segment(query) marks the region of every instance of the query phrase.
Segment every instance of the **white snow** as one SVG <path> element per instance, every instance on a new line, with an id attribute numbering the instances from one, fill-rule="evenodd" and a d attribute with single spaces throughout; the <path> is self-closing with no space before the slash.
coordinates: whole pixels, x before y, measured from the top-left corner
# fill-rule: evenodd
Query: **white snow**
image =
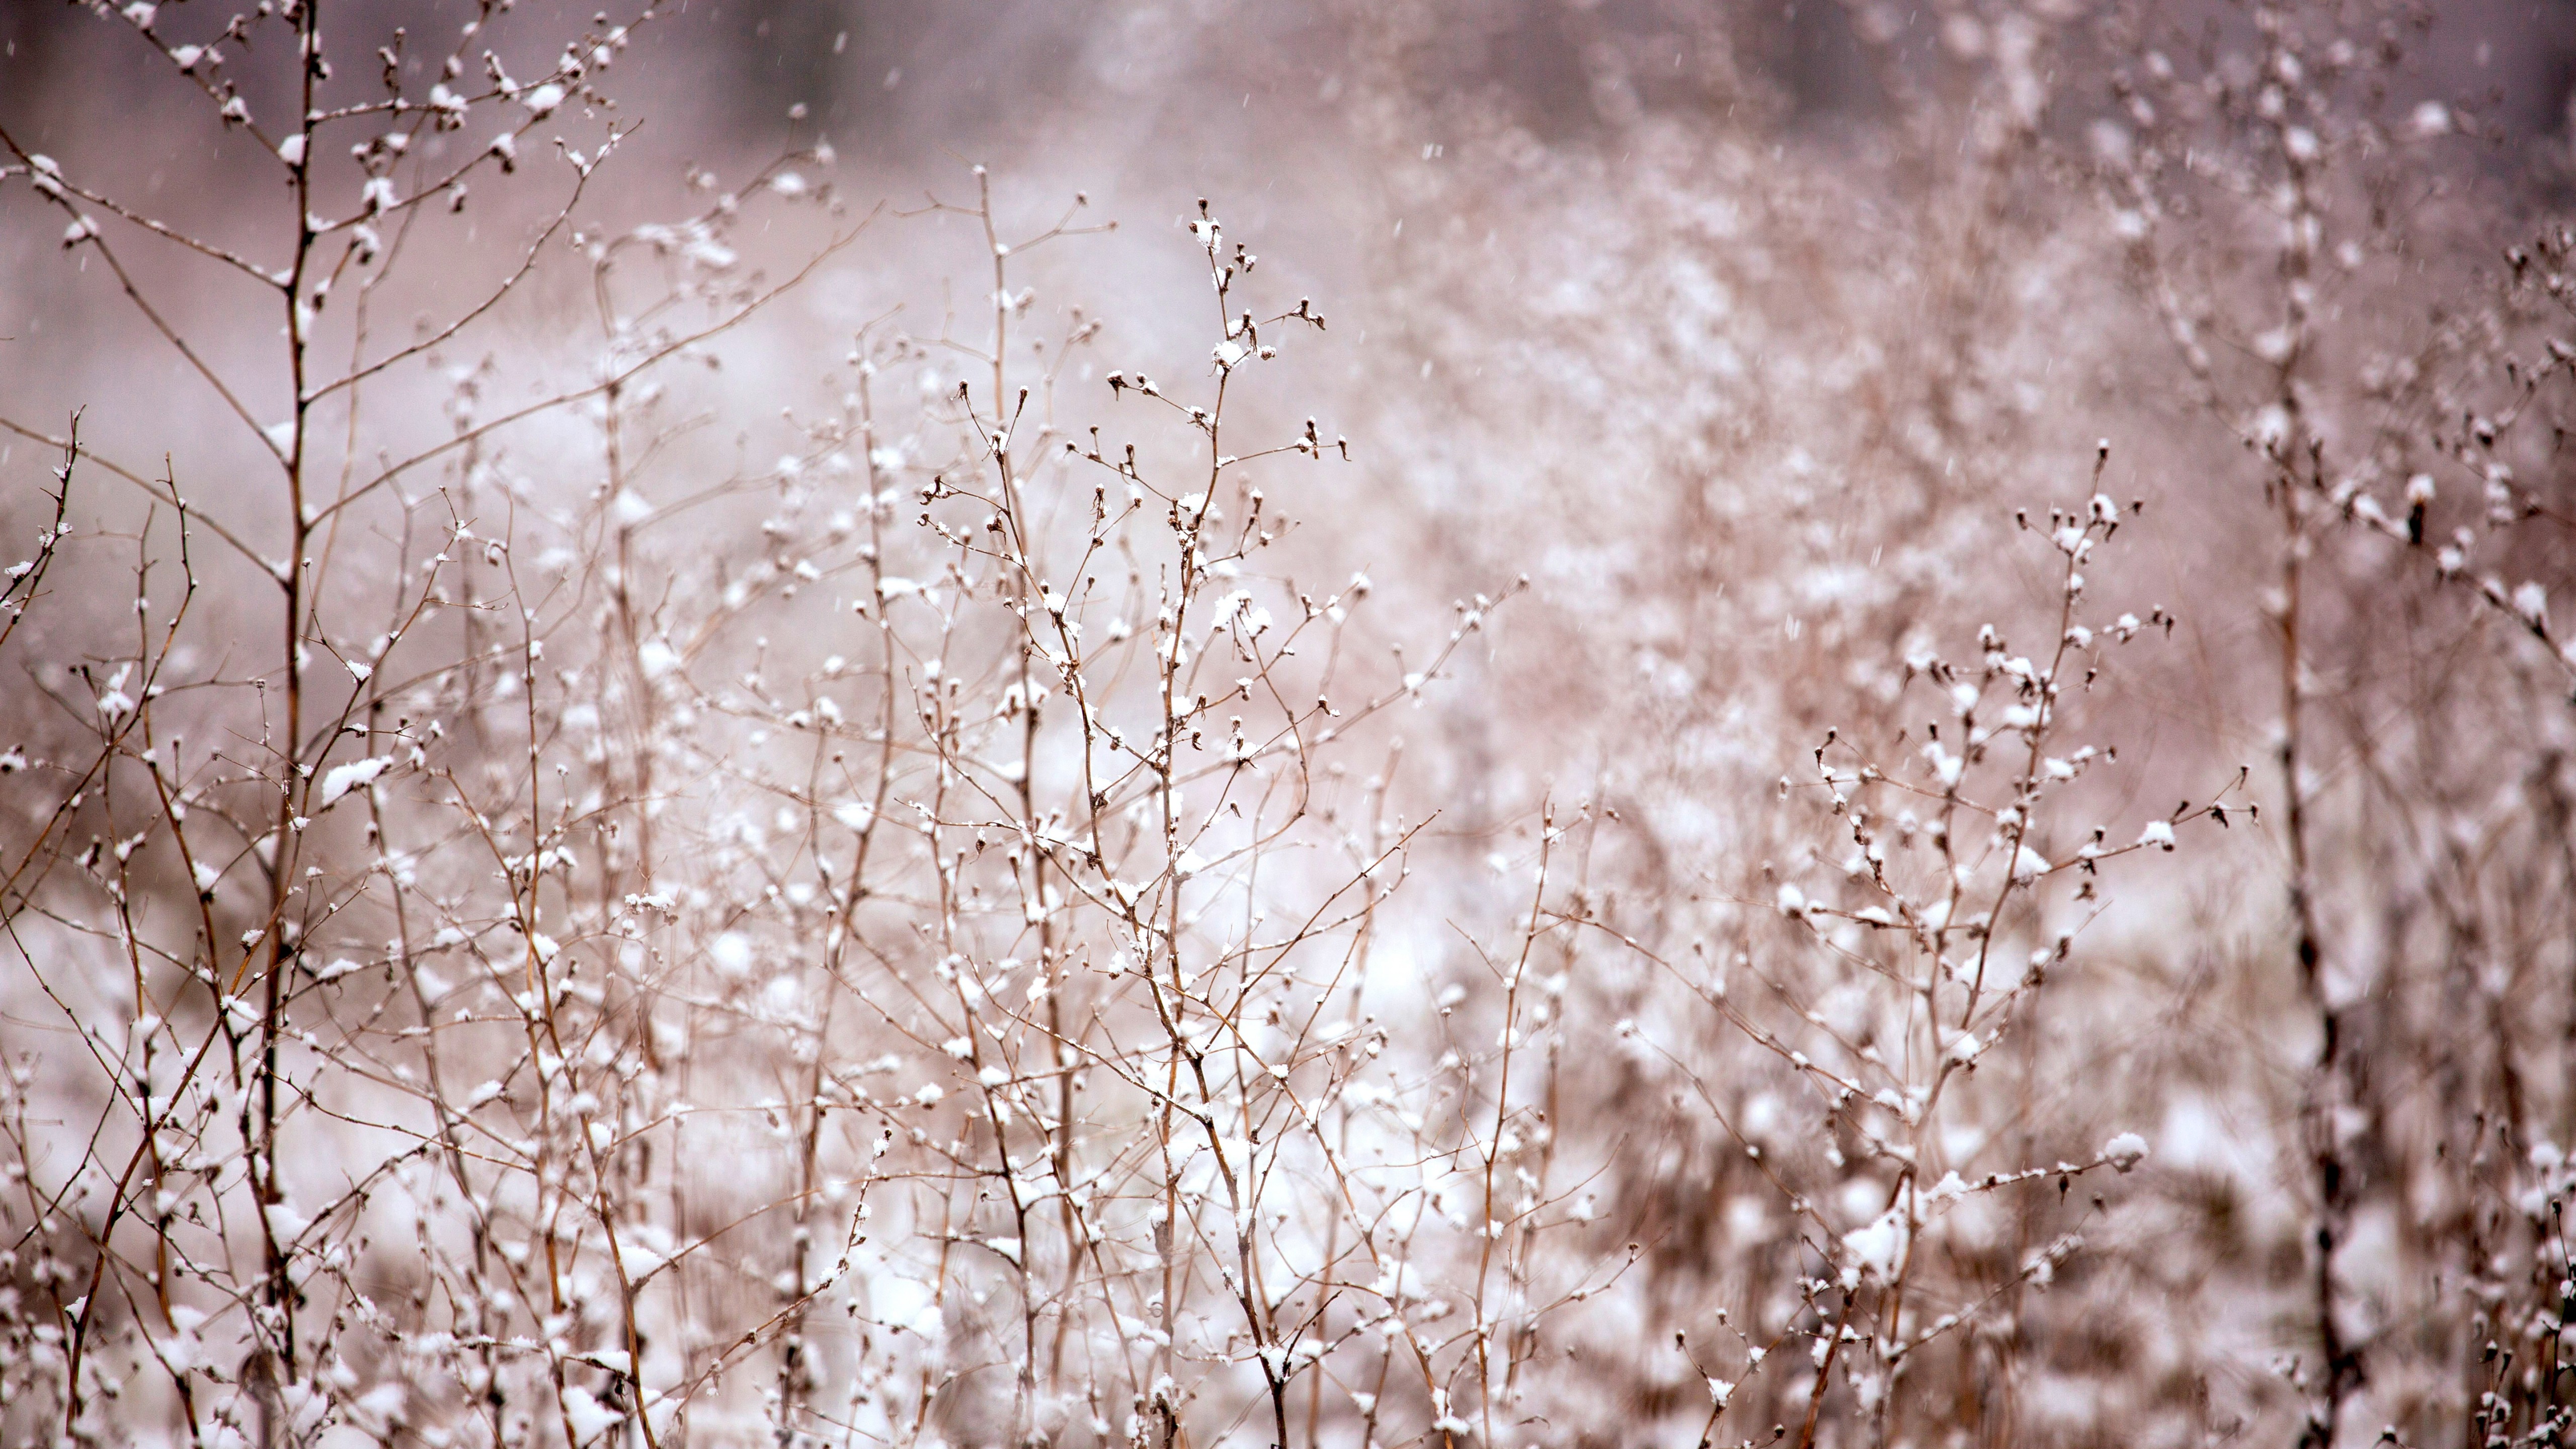
<path id="1" fill-rule="evenodd" d="M 372 783 L 393 763 L 390 757 L 371 757 L 334 767 L 325 774 L 317 807 L 325 810 L 350 791 Z"/>
<path id="2" fill-rule="evenodd" d="M 587 1443 L 623 1422 L 625 1414 L 602 1404 L 586 1390 L 578 1386 L 565 1388 L 562 1395 L 564 1416 L 579 1443 Z"/>

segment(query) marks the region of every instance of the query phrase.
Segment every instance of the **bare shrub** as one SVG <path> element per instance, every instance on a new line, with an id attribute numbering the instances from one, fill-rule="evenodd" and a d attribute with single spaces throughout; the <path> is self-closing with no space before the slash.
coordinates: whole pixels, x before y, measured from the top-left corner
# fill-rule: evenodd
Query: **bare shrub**
<path id="1" fill-rule="evenodd" d="M 175 4 L 99 8 L 222 147 L 255 146 L 263 191 L 108 183 L 120 160 L 0 125 L 0 206 L 207 400 L 35 419 L 6 404 L 7 525 L 34 535 L 0 596 L 4 1088 L 0 1428 L 13 1442 L 1482 1444 L 2078 1442 L 2558 1442 L 2576 974 L 2565 587 L 2568 232 L 2430 187 L 2500 150 L 2482 109 L 2430 95 L 2400 9 L 1836 11 L 1886 113 L 1826 137 L 1756 52 L 1806 36 L 1795 17 L 1569 12 L 1592 131 L 1541 137 L 1526 105 L 1424 86 L 1442 44 L 1539 21 L 1406 4 L 1337 19 L 1373 195 L 1261 204 L 1309 233 L 1352 213 L 1388 237 L 1381 272 L 1345 279 L 1369 331 L 1193 198 L 1166 236 L 1112 235 L 1087 196 L 956 164 L 921 203 L 864 205 L 801 103 L 784 149 L 690 161 L 664 193 L 620 69 L 673 13 L 559 17 L 483 2 L 446 51 L 380 17 L 290 0 L 215 20 Z M 1115 296 L 1106 255 L 1185 258 L 1171 297 Z"/>

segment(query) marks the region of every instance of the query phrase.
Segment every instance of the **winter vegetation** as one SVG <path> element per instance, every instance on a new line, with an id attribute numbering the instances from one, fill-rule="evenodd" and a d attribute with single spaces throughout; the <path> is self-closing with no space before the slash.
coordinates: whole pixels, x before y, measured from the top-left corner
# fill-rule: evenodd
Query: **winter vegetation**
<path id="1" fill-rule="evenodd" d="M 473 0 L 26 0 L 0 27 L 0 1441 L 12 1445 L 1456 1449 L 1757 1445 L 2546 1446 L 2576 1433 L 2576 462 L 2576 20 L 2528 0 L 1391 1 L 1313 6 Z"/>

